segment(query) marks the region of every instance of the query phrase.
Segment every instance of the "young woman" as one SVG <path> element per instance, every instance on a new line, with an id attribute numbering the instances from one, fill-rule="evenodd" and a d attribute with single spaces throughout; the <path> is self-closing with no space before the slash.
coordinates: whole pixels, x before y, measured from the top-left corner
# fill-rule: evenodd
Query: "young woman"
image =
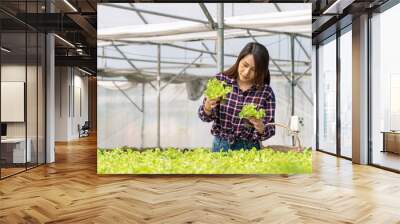
<path id="1" fill-rule="evenodd" d="M 209 122 L 214 122 L 210 133 L 215 136 L 212 148 L 213 152 L 219 152 L 222 148 L 225 152 L 229 149 L 234 150 L 238 150 L 242 148 L 247 149 L 254 147 L 260 150 L 260 141 L 266 140 L 275 134 L 275 126 L 266 124 L 274 122 L 275 110 L 275 97 L 272 88 L 270 87 L 269 54 L 266 48 L 262 45 L 258 43 L 253 42 L 247 44 L 240 53 L 234 65 L 230 68 L 222 73 L 216 75 L 217 79 L 223 81 L 228 85 L 233 87 L 233 91 L 226 96 L 226 101 L 222 103 L 218 100 L 212 100 L 205 98 L 198 111 L 199 116 L 202 121 Z M 252 118 L 248 119 L 240 119 L 239 114 L 243 106 L 249 103 L 257 104 L 257 109 L 263 108 L 267 115 L 262 119 L 258 119 Z M 252 125 L 245 125 L 250 123 Z"/>

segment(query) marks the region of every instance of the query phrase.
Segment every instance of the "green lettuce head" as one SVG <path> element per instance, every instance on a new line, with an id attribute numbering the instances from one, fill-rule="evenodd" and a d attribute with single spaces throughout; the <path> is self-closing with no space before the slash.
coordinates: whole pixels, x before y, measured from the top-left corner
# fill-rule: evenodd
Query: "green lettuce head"
<path id="1" fill-rule="evenodd" d="M 257 111 L 256 106 L 256 105 L 251 103 L 249 104 L 244 105 L 239 115 L 240 118 L 244 118 L 248 119 L 253 117 L 254 118 L 258 119 L 262 119 L 266 116 L 264 108 Z"/>
<path id="2" fill-rule="evenodd" d="M 220 98 L 224 99 L 228 93 L 232 92 L 233 88 L 229 86 L 226 86 L 226 83 L 223 81 L 219 81 L 218 79 L 214 78 L 212 79 L 210 79 L 207 84 L 207 88 L 205 92 L 206 97 L 211 100 L 214 100 Z"/>

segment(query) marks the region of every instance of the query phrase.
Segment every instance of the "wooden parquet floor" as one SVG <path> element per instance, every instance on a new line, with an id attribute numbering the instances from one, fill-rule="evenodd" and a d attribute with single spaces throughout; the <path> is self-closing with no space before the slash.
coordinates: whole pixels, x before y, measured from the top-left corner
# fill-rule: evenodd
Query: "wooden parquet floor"
<path id="1" fill-rule="evenodd" d="M 176 176 L 172 175 L 143 176 L 135 175 L 100 176 L 96 174 L 96 138 L 90 137 L 79 141 L 56 145 L 56 163 L 39 167 L 21 174 L 0 181 L 0 223 L 118 223 L 211 223 L 215 224 L 238 223 L 362 223 L 380 224 L 400 223 L 400 175 L 368 166 L 353 165 L 351 162 L 318 152 L 314 154 L 314 173 L 310 175 L 226 175 L 222 176 L 212 175 L 195 176 L 191 175 Z"/>

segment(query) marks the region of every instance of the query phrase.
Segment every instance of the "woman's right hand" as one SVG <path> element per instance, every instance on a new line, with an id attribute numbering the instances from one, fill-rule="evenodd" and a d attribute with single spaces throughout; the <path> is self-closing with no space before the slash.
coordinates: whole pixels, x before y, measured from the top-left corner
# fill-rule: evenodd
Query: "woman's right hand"
<path id="1" fill-rule="evenodd" d="M 214 108 L 218 105 L 219 101 L 219 99 L 213 100 L 209 99 L 206 97 L 204 104 L 204 110 L 206 114 L 210 115 L 213 108 Z"/>

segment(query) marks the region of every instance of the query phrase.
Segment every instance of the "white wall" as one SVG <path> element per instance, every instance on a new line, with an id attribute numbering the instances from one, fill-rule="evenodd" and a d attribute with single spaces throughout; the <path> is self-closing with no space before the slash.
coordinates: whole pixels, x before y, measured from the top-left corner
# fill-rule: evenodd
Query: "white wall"
<path id="1" fill-rule="evenodd" d="M 85 121 L 88 121 L 88 78 L 81 76 L 83 74 L 78 71 L 75 68 L 74 73 L 74 80 L 73 84 L 74 88 L 72 88 L 74 92 L 72 94 L 71 99 L 74 99 L 74 102 L 71 102 L 71 107 L 73 104 L 73 108 L 71 108 L 71 115 L 72 119 L 70 120 L 71 128 L 69 134 L 71 139 L 75 139 L 79 137 L 78 128 L 78 124 L 83 125 Z"/>
<path id="2" fill-rule="evenodd" d="M 68 90 L 69 83 L 68 68 L 66 67 L 56 67 L 55 72 L 55 87 L 56 85 L 55 92 L 55 141 L 65 141 L 68 139 L 67 136 L 68 131 L 67 118 L 69 116 L 68 111 L 68 99 L 69 101 Z"/>
<path id="3" fill-rule="evenodd" d="M 20 65 L 2 65 L 1 70 L 1 81 L 12 81 L 25 82 L 26 69 L 25 64 L 24 66 Z M 7 136 L 10 137 L 25 137 L 25 122 L 7 122 Z M 28 69 L 28 73 L 34 69 L 32 66 L 28 66 L 27 69 Z M 27 93 L 28 97 L 33 95 L 33 93 Z M 1 110 L 7 110 L 7 108 L 1 108 Z M 29 116 L 27 120 L 31 120 Z"/>
<path id="4" fill-rule="evenodd" d="M 18 122 L 5 122 L 7 125 L 7 137 L 12 138 L 24 138 L 25 134 L 29 140 L 31 149 L 32 161 L 36 163 L 36 158 L 39 158 L 39 163 L 44 163 L 44 132 L 45 134 L 44 127 L 45 124 L 44 119 L 44 92 L 43 85 L 44 87 L 43 77 L 44 75 L 41 70 L 41 67 L 20 65 L 21 64 L 3 64 L 1 67 L 1 82 L 22 82 L 26 83 L 26 107 L 24 106 L 20 108 L 22 113 L 26 113 L 26 121 Z M 0 109 L 4 112 L 13 113 L 13 111 L 6 111 L 13 109 L 9 107 L 3 107 Z M 40 155 L 37 157 L 37 152 Z M 2 98 L 7 97 L 3 95 Z M 26 79 L 27 76 L 27 83 Z"/>
<path id="5" fill-rule="evenodd" d="M 79 137 L 78 128 L 78 124 L 83 125 L 88 119 L 88 78 L 82 75 L 85 75 L 75 68 L 69 67 L 56 67 L 55 100 L 55 120 L 56 126 L 55 137 L 55 141 L 68 141 L 80 138 Z"/>

